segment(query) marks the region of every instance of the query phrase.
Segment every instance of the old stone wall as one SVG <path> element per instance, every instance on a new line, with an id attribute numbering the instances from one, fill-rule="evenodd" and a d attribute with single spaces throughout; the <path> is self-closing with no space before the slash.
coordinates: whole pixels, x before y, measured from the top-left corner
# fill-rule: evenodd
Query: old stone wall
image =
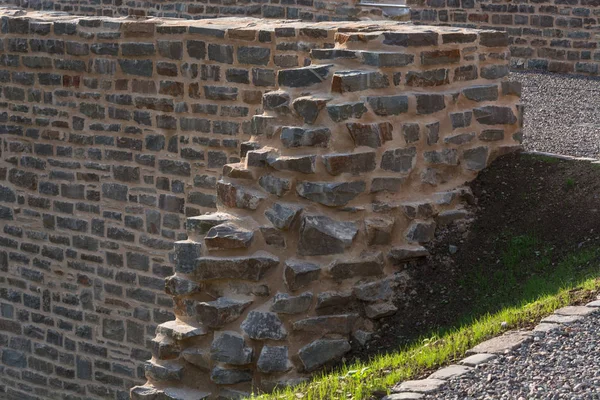
<path id="1" fill-rule="evenodd" d="M 413 22 L 429 25 L 445 25 L 506 31 L 510 37 L 511 67 L 519 69 L 532 69 L 563 73 L 572 73 L 596 75 L 599 73 L 600 53 L 598 46 L 597 32 L 600 27 L 600 3 L 595 0 L 525 0 L 516 2 L 504 0 L 499 1 L 483 0 L 407 0 L 407 4 L 411 7 L 411 18 Z"/>
<path id="2" fill-rule="evenodd" d="M 334 39 L 335 47 L 311 50 L 311 66 L 279 70 L 274 90 L 262 95 L 262 113 L 252 117 L 250 140 L 242 145 L 241 162 L 226 165 L 216 187 L 218 212 L 187 218 L 188 240 L 175 242 L 175 274 L 166 279 L 166 291 L 174 298 L 176 319 L 159 325 L 152 346 L 153 358 L 145 367 L 148 382 L 131 390 L 133 400 L 233 398 L 305 380 L 311 373 L 342 358 L 355 345 L 366 342 L 377 328 L 379 319 L 397 312 L 393 299 L 410 295 L 410 275 L 404 266 L 428 254 L 424 245 L 434 237 L 437 228 L 466 217 L 464 201 L 473 201 L 469 192 L 460 187 L 499 154 L 517 149 L 521 130 L 520 86 L 507 80 L 509 57 L 507 34 L 503 32 L 396 25 L 363 27 L 359 25 L 334 28 L 321 25 L 311 33 Z M 290 38 L 302 34 L 298 24 L 289 25 Z"/>
<path id="3" fill-rule="evenodd" d="M 96 0 L 1 0 L 0 4 L 4 4 L 37 10 L 45 10 L 62 11 L 77 15 L 94 16 L 134 16 L 138 17 L 151 16 L 175 18 L 196 19 L 239 16 L 249 16 L 257 18 L 296 19 L 307 21 L 352 20 L 363 18 L 381 19 L 382 13 L 378 8 L 362 7 L 357 5 L 358 0 L 287 0 L 283 1 L 277 0 L 215 0 L 189 1 L 171 0 L 161 1 L 133 0 L 129 1 L 117 0 L 100 1 Z"/>
<path id="4" fill-rule="evenodd" d="M 224 19 L 199 22 L 70 17 L 43 13 L 2 10 L 0 17 L 0 313 L 0 399 L 125 399 L 130 388 L 145 381 L 143 363 L 152 357 L 150 349 L 157 325 L 174 320 L 174 301 L 165 292 L 165 278 L 174 275 L 173 242 L 187 238 L 185 219 L 216 209 L 216 186 L 224 165 L 239 162 L 240 149 L 255 127 L 252 116 L 262 113 L 262 95 L 276 87 L 279 69 L 299 67 L 311 62 L 311 49 L 334 47 L 334 26 L 262 22 L 254 19 Z M 340 30 L 351 23 L 335 23 Z"/>

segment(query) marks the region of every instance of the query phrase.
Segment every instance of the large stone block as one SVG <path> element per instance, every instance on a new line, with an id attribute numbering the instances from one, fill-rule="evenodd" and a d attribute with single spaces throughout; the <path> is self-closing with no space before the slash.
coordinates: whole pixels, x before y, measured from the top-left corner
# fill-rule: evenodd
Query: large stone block
<path id="1" fill-rule="evenodd" d="M 323 255 L 343 253 L 347 248 L 351 246 L 358 232 L 358 227 L 356 223 L 336 221 L 328 217 L 320 215 L 308 215 L 303 218 L 300 230 L 300 238 L 298 246 L 298 253 L 302 255 Z"/>

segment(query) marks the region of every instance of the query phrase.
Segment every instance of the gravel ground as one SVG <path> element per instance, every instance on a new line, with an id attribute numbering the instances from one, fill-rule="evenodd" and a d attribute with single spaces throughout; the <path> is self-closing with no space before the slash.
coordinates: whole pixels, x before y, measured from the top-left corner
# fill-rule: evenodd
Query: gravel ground
<path id="1" fill-rule="evenodd" d="M 550 332 L 543 336 L 534 336 L 534 341 L 523 345 L 517 350 L 505 356 L 500 357 L 486 365 L 479 367 L 457 379 L 450 380 L 441 392 L 426 396 L 425 399 L 467 400 L 480 399 L 503 399 L 518 400 L 541 399 L 583 399 L 587 400 L 600 399 L 600 315 L 596 313 L 579 321 Z"/>
<path id="2" fill-rule="evenodd" d="M 525 106 L 524 133 L 524 146 L 526 150 L 533 150 L 582 157 L 600 158 L 600 78 L 596 77 L 570 76 L 565 75 L 528 72 L 511 72 L 510 78 L 521 82 L 523 87 L 522 96 L 522 102 Z"/>

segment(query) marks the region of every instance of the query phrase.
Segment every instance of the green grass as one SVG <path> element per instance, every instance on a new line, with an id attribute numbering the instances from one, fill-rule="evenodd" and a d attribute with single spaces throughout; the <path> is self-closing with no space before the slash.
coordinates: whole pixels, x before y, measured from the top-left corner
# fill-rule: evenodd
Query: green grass
<path id="1" fill-rule="evenodd" d="M 457 317 L 457 325 L 437 331 L 394 353 L 376 356 L 367 362 L 358 362 L 315 377 L 311 382 L 291 388 L 284 388 L 274 393 L 252 397 L 262 400 L 368 399 L 373 392 L 386 391 L 398 381 L 417 378 L 428 370 L 450 363 L 463 357 L 466 351 L 477 344 L 506 330 L 532 325 L 558 308 L 572 303 L 600 289 L 600 249 L 584 249 L 564 258 L 558 263 L 552 263 L 552 249 L 537 240 L 534 235 L 512 236 L 501 255 L 499 265 L 481 267 L 460 284 L 473 293 L 472 306 L 467 314 Z"/>
<path id="2" fill-rule="evenodd" d="M 527 156 L 537 160 L 551 164 L 559 163 L 561 161 L 558 157 L 554 157 L 545 155 L 537 154 L 529 154 Z"/>
<path id="3" fill-rule="evenodd" d="M 576 185 L 576 184 L 575 180 L 571 178 L 567 178 L 565 182 L 565 189 L 568 190 L 572 190 Z"/>

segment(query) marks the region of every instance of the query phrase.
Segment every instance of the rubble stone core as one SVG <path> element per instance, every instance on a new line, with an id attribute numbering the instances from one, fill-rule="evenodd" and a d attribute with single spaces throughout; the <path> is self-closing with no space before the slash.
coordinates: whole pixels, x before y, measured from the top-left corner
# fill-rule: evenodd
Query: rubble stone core
<path id="1" fill-rule="evenodd" d="M 365 343 L 381 318 L 397 311 L 392 299 L 410 288 L 410 276 L 402 266 L 428 254 L 423 245 L 434 237 L 437 227 L 467 217 L 462 204 L 473 199 L 461 186 L 498 155 L 518 149 L 522 119 L 519 84 L 507 81 L 508 38 L 504 32 L 418 26 L 393 21 L 309 22 L 229 18 L 196 21 L 91 17 L 0 9 L 0 381 L 0 395 L 12 399 L 176 399 L 237 398 L 245 393 L 300 382 L 322 367 L 340 360 L 353 342 Z"/>

